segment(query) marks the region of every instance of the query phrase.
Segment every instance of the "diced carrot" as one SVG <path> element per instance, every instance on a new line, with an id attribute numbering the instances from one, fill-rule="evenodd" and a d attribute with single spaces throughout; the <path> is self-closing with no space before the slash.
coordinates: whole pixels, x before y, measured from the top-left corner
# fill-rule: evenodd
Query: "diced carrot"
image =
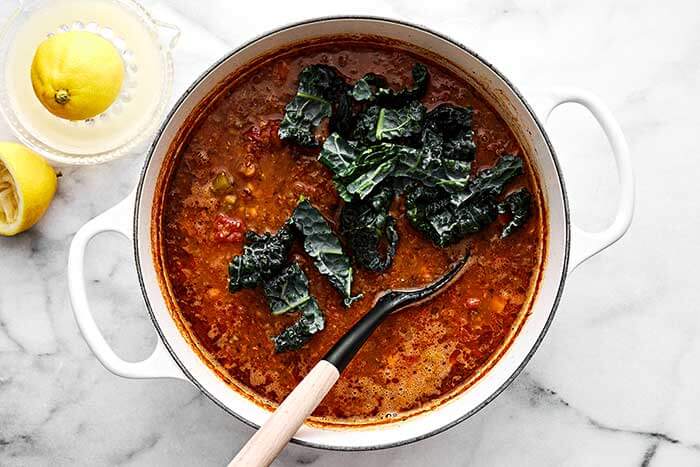
<path id="1" fill-rule="evenodd" d="M 508 302 L 507 298 L 501 295 L 497 295 L 490 300 L 489 305 L 490 310 L 496 313 L 502 313 L 506 306 Z"/>

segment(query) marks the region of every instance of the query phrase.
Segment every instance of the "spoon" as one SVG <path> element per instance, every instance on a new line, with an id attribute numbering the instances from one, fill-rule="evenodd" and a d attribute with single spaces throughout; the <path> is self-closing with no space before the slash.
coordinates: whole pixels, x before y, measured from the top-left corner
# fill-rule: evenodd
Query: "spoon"
<path id="1" fill-rule="evenodd" d="M 279 406 L 266 422 L 245 445 L 228 465 L 230 467 L 260 467 L 270 465 L 307 418 L 320 403 L 339 378 L 341 373 L 346 367 L 373 332 L 390 314 L 431 299 L 444 290 L 459 277 L 467 262 L 468 254 L 455 263 L 448 272 L 432 283 L 420 289 L 404 290 L 390 290 L 379 295 L 374 305 L 330 350 L 312 369 Z"/>

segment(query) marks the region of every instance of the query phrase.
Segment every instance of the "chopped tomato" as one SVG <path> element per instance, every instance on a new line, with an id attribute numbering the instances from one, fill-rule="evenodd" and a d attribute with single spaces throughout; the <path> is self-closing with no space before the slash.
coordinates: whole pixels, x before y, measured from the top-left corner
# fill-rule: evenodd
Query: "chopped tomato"
<path id="1" fill-rule="evenodd" d="M 237 243 L 242 242 L 244 238 L 245 226 L 243 221 L 237 218 L 230 217 L 220 212 L 214 219 L 214 239 L 220 242 Z"/>

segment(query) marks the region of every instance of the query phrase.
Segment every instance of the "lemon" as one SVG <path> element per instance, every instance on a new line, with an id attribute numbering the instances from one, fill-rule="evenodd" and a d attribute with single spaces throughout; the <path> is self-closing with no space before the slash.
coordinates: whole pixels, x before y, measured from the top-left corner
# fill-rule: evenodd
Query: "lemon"
<path id="1" fill-rule="evenodd" d="M 51 36 L 42 42 L 36 50 L 31 67 L 31 78 L 34 91 L 41 102 L 53 115 L 70 120 L 81 120 L 93 117 L 105 111 L 115 100 L 119 94 L 124 78 L 124 63 L 118 51 L 109 41 L 98 35 L 87 31 L 71 31 Z"/>
<path id="2" fill-rule="evenodd" d="M 13 236 L 30 228 L 40 219 L 47 209 L 55 194 L 57 183 L 57 177 L 55 172 L 42 157 L 29 149 L 19 144 L 7 142 L 0 142 L 0 235 Z"/>

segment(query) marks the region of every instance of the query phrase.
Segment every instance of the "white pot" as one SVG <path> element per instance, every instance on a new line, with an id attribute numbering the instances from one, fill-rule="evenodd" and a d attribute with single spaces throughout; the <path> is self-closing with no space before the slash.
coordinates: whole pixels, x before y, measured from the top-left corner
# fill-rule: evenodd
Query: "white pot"
<path id="1" fill-rule="evenodd" d="M 555 312 L 568 274 L 583 261 L 615 242 L 625 233 L 632 219 L 634 198 L 633 178 L 627 145 L 619 126 L 605 106 L 595 96 L 580 90 L 558 89 L 548 94 L 536 113 L 508 80 L 484 59 L 453 40 L 422 27 L 387 19 L 368 17 L 335 17 L 310 20 L 273 31 L 246 43 L 210 68 L 181 97 L 163 124 L 147 157 L 137 189 L 124 201 L 89 222 L 78 231 L 71 245 L 68 267 L 70 294 L 76 319 L 86 341 L 102 364 L 115 374 L 130 378 L 176 378 L 191 382 L 226 411 L 252 426 L 260 426 L 270 413 L 229 387 L 194 352 L 173 321 L 160 288 L 151 248 L 152 208 L 157 178 L 173 138 L 195 106 L 220 82 L 240 66 L 259 56 L 296 42 L 341 34 L 369 34 L 405 42 L 437 54 L 478 89 L 508 123 L 520 141 L 538 173 L 547 209 L 547 247 L 541 284 L 529 316 L 512 344 L 494 366 L 470 388 L 437 408 L 405 420 L 378 426 L 338 430 L 303 425 L 294 438 L 297 443 L 326 449 L 347 450 L 377 449 L 405 444 L 431 436 L 466 419 L 492 400 L 515 378 L 532 356 L 546 332 Z M 593 233 L 585 232 L 570 223 L 568 201 L 559 165 L 540 119 L 546 119 L 552 109 L 565 102 L 576 102 L 586 107 L 598 121 L 610 142 L 617 164 L 621 186 L 620 204 L 614 222 L 604 231 Z M 103 231 L 116 231 L 133 240 L 137 272 L 147 307 L 160 338 L 153 355 L 141 362 L 125 362 L 113 352 L 98 329 L 89 310 L 84 286 L 83 259 L 86 245 L 93 236 Z"/>

